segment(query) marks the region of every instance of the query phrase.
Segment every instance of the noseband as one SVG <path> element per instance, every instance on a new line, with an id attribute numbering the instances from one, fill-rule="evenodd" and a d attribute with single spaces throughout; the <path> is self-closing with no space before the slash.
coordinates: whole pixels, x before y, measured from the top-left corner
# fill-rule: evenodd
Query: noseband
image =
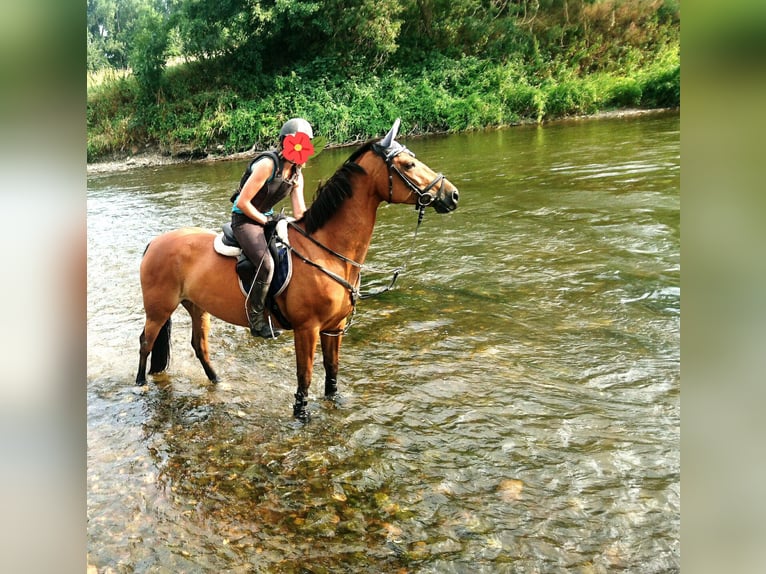
<path id="1" fill-rule="evenodd" d="M 428 192 L 439 184 L 438 192 L 442 190 L 444 185 L 444 175 L 440 173 L 426 186 L 421 189 L 392 162 L 400 153 L 405 152 L 415 158 L 415 154 L 401 144 L 397 144 L 396 147 L 386 149 L 378 145 L 373 146 L 374 151 L 383 158 L 388 168 L 389 186 L 389 196 L 388 203 L 392 203 L 393 199 L 393 171 L 397 174 L 410 190 L 418 196 L 417 205 L 418 208 L 425 208 L 435 201 L 436 195 Z"/>

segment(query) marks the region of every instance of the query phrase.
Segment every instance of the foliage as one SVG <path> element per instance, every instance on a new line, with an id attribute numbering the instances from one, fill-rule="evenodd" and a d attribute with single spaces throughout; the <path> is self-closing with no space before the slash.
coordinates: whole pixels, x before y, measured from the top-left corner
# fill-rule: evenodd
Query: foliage
<path id="1" fill-rule="evenodd" d="M 174 3 L 173 20 L 177 27 L 180 40 L 183 46 L 183 53 L 195 58 L 204 59 L 230 54 L 247 37 L 248 31 L 247 26 L 252 24 L 246 13 L 247 3 L 240 0 L 225 0 L 217 2 L 202 2 L 198 0 L 178 0 Z M 253 26 L 249 33 L 260 32 L 259 26 Z"/>
<path id="2" fill-rule="evenodd" d="M 649 74 L 643 79 L 641 90 L 642 94 L 640 103 L 643 107 L 654 108 L 676 106 L 680 100 L 680 65 L 667 70 L 659 70 L 655 73 Z"/>
<path id="3" fill-rule="evenodd" d="M 165 65 L 168 46 L 168 30 L 164 24 L 164 20 L 162 16 L 150 8 L 145 8 L 139 15 L 137 30 L 129 57 L 129 61 L 143 98 L 149 104 L 160 88 L 162 76 Z"/>
<path id="4" fill-rule="evenodd" d="M 88 71 L 92 71 L 106 67 L 111 67 L 116 69 L 128 67 L 129 54 L 136 34 L 140 28 L 138 24 L 139 14 L 152 6 L 152 0 L 87 0 Z"/>
<path id="5" fill-rule="evenodd" d="M 680 102 L 679 8 L 676 0 L 305 0 L 88 0 L 88 70 L 131 65 L 132 76 L 112 76 L 105 84 L 88 88 L 88 160 L 130 152 L 148 143 L 169 154 L 180 149 L 224 153 L 273 146 L 279 127 L 290 115 L 303 115 L 315 125 L 316 131 L 336 144 L 359 141 L 384 132 L 399 115 L 409 133 L 458 131 L 595 112 L 602 109 L 633 106 L 656 107 L 677 106 Z M 173 52 L 187 61 L 166 67 L 166 57 Z"/>

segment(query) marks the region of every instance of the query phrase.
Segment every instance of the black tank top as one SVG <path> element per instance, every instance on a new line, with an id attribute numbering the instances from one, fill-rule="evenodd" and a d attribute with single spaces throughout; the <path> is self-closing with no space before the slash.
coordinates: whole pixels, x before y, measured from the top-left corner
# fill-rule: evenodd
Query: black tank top
<path id="1" fill-rule="evenodd" d="M 264 184 L 251 200 L 251 204 L 260 212 L 265 213 L 270 210 L 278 203 L 292 192 L 297 183 L 297 178 L 300 168 L 297 168 L 289 179 L 283 179 L 283 159 L 271 150 L 260 154 L 251 161 L 242 177 L 237 191 L 232 195 L 231 200 L 236 205 L 237 198 L 252 172 L 253 165 L 265 157 L 270 158 L 275 163 L 272 175 Z M 241 211 L 235 206 L 232 210 L 237 213 Z"/>

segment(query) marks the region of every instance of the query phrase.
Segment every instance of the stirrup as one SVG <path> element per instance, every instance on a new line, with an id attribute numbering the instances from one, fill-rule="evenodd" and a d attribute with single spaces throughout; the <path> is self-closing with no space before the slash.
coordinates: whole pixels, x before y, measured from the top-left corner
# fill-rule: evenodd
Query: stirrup
<path id="1" fill-rule="evenodd" d="M 273 328 L 269 317 L 260 327 L 256 327 L 252 322 L 250 328 L 250 332 L 252 336 L 257 337 L 261 337 L 267 339 L 275 339 L 282 334 L 281 330 Z"/>

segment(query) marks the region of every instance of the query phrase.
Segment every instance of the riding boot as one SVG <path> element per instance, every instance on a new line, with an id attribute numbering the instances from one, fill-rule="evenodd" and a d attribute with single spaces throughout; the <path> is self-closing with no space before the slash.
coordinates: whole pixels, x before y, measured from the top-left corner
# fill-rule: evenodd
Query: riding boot
<path id="1" fill-rule="evenodd" d="M 264 313 L 265 301 L 269 286 L 269 283 L 255 280 L 247 300 L 247 312 L 251 335 L 266 338 L 276 338 L 281 334 L 281 330 L 276 329 L 272 329 L 270 324 Z"/>

